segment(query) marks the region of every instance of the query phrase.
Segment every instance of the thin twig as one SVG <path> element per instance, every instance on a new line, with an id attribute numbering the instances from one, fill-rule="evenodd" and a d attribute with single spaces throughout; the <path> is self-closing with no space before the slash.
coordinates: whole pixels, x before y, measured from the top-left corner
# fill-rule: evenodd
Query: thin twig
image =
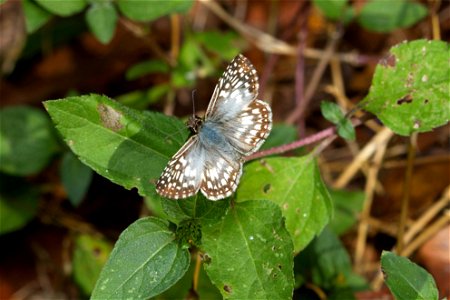
<path id="1" fill-rule="evenodd" d="M 296 56 L 297 54 L 297 47 L 291 45 L 264 32 L 243 23 L 232 17 L 213 0 L 199 0 L 200 3 L 204 5 L 231 27 L 245 36 L 257 46 L 258 48 L 267 53 L 271 53 L 283 55 Z M 374 56 L 359 54 L 355 52 L 351 52 L 347 53 L 335 53 L 333 56 L 344 62 L 354 65 L 362 65 L 370 63 L 374 63 L 378 61 L 380 57 L 378 56 Z M 324 51 L 319 49 L 305 48 L 304 54 L 306 58 L 321 59 L 324 55 Z"/>
<path id="2" fill-rule="evenodd" d="M 346 186 L 350 180 L 354 177 L 357 172 L 362 166 L 377 149 L 379 147 L 387 143 L 394 133 L 388 128 L 384 128 L 374 136 L 370 142 L 365 145 L 365 146 L 359 153 L 352 162 L 336 181 L 332 185 L 335 189 L 340 189 Z"/>
<path id="3" fill-rule="evenodd" d="M 310 81 L 308 82 L 308 86 L 305 92 L 304 99 L 287 118 L 286 123 L 288 124 L 292 124 L 302 117 L 308 104 L 316 90 L 319 84 L 323 74 L 336 49 L 339 40 L 342 34 L 340 27 L 334 31 L 329 40 L 324 52 L 324 54 L 314 71 Z"/>
<path id="4" fill-rule="evenodd" d="M 368 176 L 365 188 L 365 193 L 366 197 L 361 215 L 360 221 L 358 229 L 358 234 L 356 243 L 355 256 L 355 262 L 354 267 L 357 272 L 362 265 L 364 252 L 365 251 L 366 241 L 369 224 L 367 220 L 369 219 L 374 195 L 375 185 L 377 180 L 377 176 L 379 171 L 381 167 L 381 164 L 388 144 L 389 138 L 380 139 L 384 142 L 378 144 L 376 148 L 372 163 L 369 169 Z M 391 136 L 392 131 L 386 128 L 373 138 L 374 141 L 379 135 Z"/>
<path id="5" fill-rule="evenodd" d="M 402 197 L 401 206 L 400 220 L 397 237 L 397 246 L 398 252 L 402 252 L 404 245 L 404 240 L 403 236 L 406 229 L 406 222 L 408 217 L 409 211 L 410 190 L 414 163 L 415 154 L 416 154 L 417 133 L 413 133 L 409 139 L 408 152 L 408 163 L 405 176 L 403 187 L 403 193 Z"/>

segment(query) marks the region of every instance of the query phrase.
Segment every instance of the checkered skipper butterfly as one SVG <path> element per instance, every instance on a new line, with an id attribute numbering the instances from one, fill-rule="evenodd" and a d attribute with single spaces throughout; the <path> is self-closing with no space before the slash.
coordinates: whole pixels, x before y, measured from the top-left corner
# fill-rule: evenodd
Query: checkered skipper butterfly
<path id="1" fill-rule="evenodd" d="M 229 196 L 236 190 L 242 171 L 242 166 L 245 157 L 257 151 L 269 134 L 272 127 L 272 114 L 270 106 L 266 103 L 256 99 L 259 86 L 256 71 L 250 61 L 242 55 L 238 55 L 230 63 L 216 86 L 206 112 L 204 119 L 196 117 L 190 121 L 190 126 L 194 133 L 169 162 L 156 184 L 156 190 L 162 196 L 174 199 L 186 198 L 194 195 L 200 190 L 209 200 L 218 200 Z"/>

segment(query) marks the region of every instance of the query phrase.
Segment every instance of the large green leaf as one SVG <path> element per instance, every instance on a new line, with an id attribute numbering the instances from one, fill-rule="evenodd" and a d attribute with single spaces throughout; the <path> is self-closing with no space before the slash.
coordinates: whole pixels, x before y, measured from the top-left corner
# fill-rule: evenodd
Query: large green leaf
<path id="1" fill-rule="evenodd" d="M 226 211 L 230 204 L 228 200 L 214 201 L 209 200 L 203 196 L 203 194 L 199 193 L 195 196 L 187 199 L 178 200 L 178 201 L 162 198 L 162 206 L 165 212 L 173 222 L 178 223 L 181 221 L 191 219 L 206 219 L 217 220 L 221 218 Z"/>
<path id="2" fill-rule="evenodd" d="M 359 16 L 359 22 L 364 27 L 370 30 L 378 32 L 389 32 L 398 28 L 402 28 L 410 26 L 416 23 L 427 15 L 427 8 L 422 4 L 407 0 L 401 0 L 389 1 L 387 8 L 386 4 L 387 4 L 386 0 L 371 0 L 364 5 Z"/>
<path id="3" fill-rule="evenodd" d="M 283 215 L 286 219 L 286 226 L 293 239 L 295 252 L 298 252 L 306 246 L 324 227 L 329 221 L 332 215 L 332 203 L 327 190 L 320 176 L 320 173 L 314 159 L 310 156 L 306 156 L 299 158 L 268 158 L 263 160 L 252 162 L 245 166 L 244 173 L 237 191 L 237 196 L 236 201 L 240 202 L 250 200 L 259 200 L 268 199 L 278 204 L 282 210 Z"/>
<path id="4" fill-rule="evenodd" d="M 22 106 L 15 106 L 6 108 L 0 111 L 0 171 L 13 175 L 20 176 L 35 174 L 42 170 L 49 162 L 51 156 L 55 153 L 58 148 L 57 141 L 50 121 L 43 111 L 35 108 Z"/>
<path id="5" fill-rule="evenodd" d="M 56 126 L 73 152 L 86 164 L 103 176 L 129 189 L 136 187 L 141 195 L 154 195 L 154 183 L 161 173 L 168 160 L 179 148 L 187 138 L 188 131 L 183 123 L 174 118 L 151 112 L 142 112 L 128 108 L 106 97 L 98 95 L 87 95 L 89 96 L 72 97 L 60 100 L 45 101 L 45 105 Z"/>
<path id="6" fill-rule="evenodd" d="M 389 55 L 377 66 L 370 91 L 364 101 L 367 106 L 363 107 L 374 114 L 388 127 L 398 134 L 407 136 L 413 132 L 425 132 L 447 123 L 450 116 L 450 63 L 450 49 L 448 43 L 441 41 L 416 40 L 411 42 L 403 43 L 391 48 Z"/>
<path id="7" fill-rule="evenodd" d="M 191 0 L 179 0 L 175 1 L 155 0 L 118 0 L 117 4 L 121 12 L 127 17 L 133 20 L 140 21 L 152 21 L 159 18 L 169 14 L 185 12 L 189 10 L 192 5 L 193 1 Z"/>
<path id="8" fill-rule="evenodd" d="M 201 249 L 204 253 L 204 267 L 211 280 L 226 299 L 291 299 L 293 288 L 293 248 L 291 239 L 285 228 L 279 207 L 269 201 L 248 201 L 243 203 L 235 203 L 219 221 L 202 220 L 203 234 Z"/>
<path id="9" fill-rule="evenodd" d="M 101 273 L 94 290 L 91 299 L 147 299 L 161 293 L 176 283 L 185 273 L 189 266 L 189 250 L 181 248 L 175 239 L 175 235 L 169 228 L 169 222 L 153 217 L 149 217 L 138 220 L 128 227 L 120 236 L 113 250 L 109 259 Z"/>
<path id="10" fill-rule="evenodd" d="M 438 291 L 433 278 L 429 273 L 419 266 L 415 264 L 405 257 L 398 256 L 391 252 L 383 251 L 381 258 L 381 266 L 385 276 L 385 282 L 397 300 L 413 300 L 417 299 L 424 300 L 438 299 Z"/>

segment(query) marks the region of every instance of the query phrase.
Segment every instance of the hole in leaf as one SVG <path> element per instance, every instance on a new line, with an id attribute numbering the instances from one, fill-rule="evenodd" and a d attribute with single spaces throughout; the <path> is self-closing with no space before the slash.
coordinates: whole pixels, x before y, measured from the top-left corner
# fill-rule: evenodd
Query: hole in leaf
<path id="1" fill-rule="evenodd" d="M 223 290 L 228 293 L 232 293 L 232 289 L 231 286 L 227 285 L 224 285 Z"/>
<path id="2" fill-rule="evenodd" d="M 400 105 L 404 104 L 408 104 L 412 103 L 413 99 L 411 95 L 409 94 L 404 97 L 398 100 L 397 99 L 397 104 Z"/>
<path id="3" fill-rule="evenodd" d="M 93 254 L 96 258 L 97 257 L 101 254 L 101 252 L 100 248 L 97 247 L 93 249 Z"/>
<path id="4" fill-rule="evenodd" d="M 270 184 L 266 184 L 265 186 L 264 184 L 263 191 L 264 193 L 268 193 L 270 191 L 271 187 L 271 185 Z"/>

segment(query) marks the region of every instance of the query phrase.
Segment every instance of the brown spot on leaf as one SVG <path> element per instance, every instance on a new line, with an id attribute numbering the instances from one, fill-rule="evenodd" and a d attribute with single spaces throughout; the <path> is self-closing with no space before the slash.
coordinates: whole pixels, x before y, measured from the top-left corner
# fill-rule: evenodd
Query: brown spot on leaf
<path id="1" fill-rule="evenodd" d="M 395 55 L 391 54 L 389 54 L 389 55 L 381 59 L 379 63 L 380 64 L 385 67 L 392 67 L 392 68 L 396 66 L 396 59 Z"/>
<path id="2" fill-rule="evenodd" d="M 227 285 L 224 285 L 223 290 L 228 293 L 232 293 L 232 289 L 231 286 Z"/>
<path id="3" fill-rule="evenodd" d="M 397 104 L 399 105 L 406 104 L 410 104 L 413 100 L 412 96 L 409 94 L 407 95 L 402 98 L 398 100 L 397 99 Z"/>
<path id="4" fill-rule="evenodd" d="M 424 102 L 424 104 L 428 104 L 429 103 L 429 99 L 425 99 Z"/>
<path id="5" fill-rule="evenodd" d="M 120 122 L 122 115 L 121 113 L 109 106 L 103 104 L 99 104 L 97 109 L 102 123 L 105 127 L 117 132 L 121 130 L 124 126 Z"/>

